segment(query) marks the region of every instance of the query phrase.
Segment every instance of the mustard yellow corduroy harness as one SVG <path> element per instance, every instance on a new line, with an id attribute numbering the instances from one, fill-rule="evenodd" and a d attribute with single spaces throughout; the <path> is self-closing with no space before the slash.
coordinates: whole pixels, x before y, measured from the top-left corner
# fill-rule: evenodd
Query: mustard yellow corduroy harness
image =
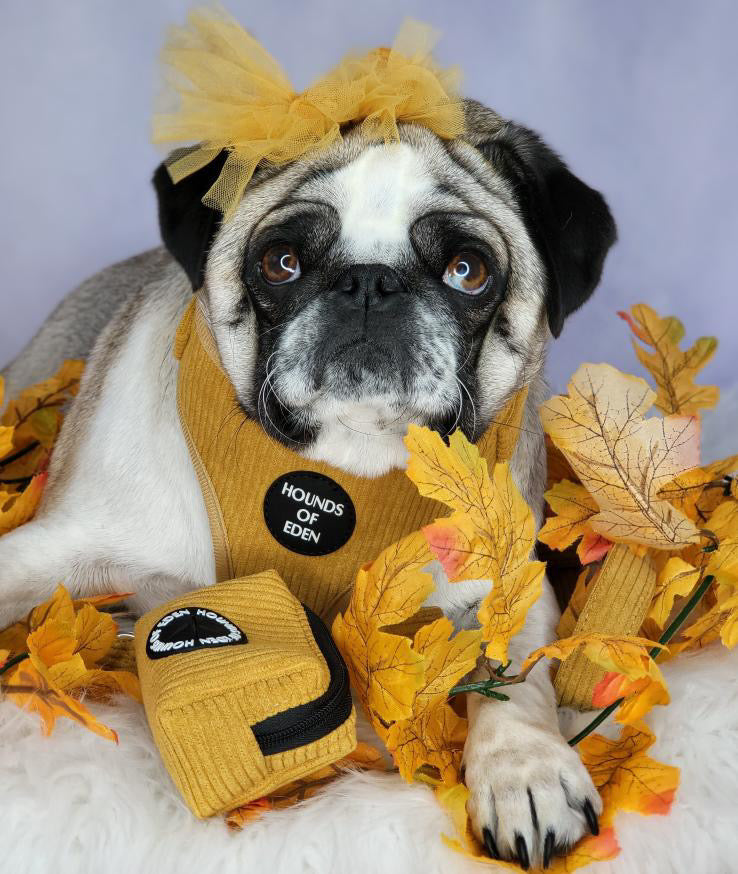
<path id="1" fill-rule="evenodd" d="M 437 503 L 422 497 L 401 469 L 375 478 L 358 477 L 319 461 L 309 461 L 266 435 L 261 426 L 238 411 L 233 386 L 220 365 L 217 348 L 196 298 L 188 307 L 177 332 L 175 354 L 179 361 L 177 400 L 181 423 L 204 497 L 210 523 L 218 582 L 275 569 L 296 597 L 323 618 L 330 619 L 350 591 L 358 569 L 387 546 L 435 519 L 442 510 Z M 516 395 L 477 445 L 490 465 L 512 457 L 526 392 Z"/>

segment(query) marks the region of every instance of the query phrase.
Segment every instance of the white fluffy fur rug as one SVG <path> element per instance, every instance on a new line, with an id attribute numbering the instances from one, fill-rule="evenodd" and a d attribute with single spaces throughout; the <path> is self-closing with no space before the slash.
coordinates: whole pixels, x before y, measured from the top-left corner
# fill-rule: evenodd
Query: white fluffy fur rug
<path id="1" fill-rule="evenodd" d="M 140 706 L 125 699 L 114 706 L 93 706 L 100 718 L 119 732 L 119 747 L 62 720 L 49 740 L 41 736 L 38 719 L 5 702 L 0 705 L 0 871 L 15 874 L 125 874 L 191 874 L 247 874 L 296 874 L 300 872 L 380 874 L 450 874 L 486 870 L 443 847 L 439 834 L 452 828 L 425 786 L 408 786 L 392 775 L 350 774 L 313 799 L 291 810 L 270 813 L 240 832 L 230 832 L 221 819 L 198 822 L 180 800 L 157 755 Z M 651 723 L 659 738 L 652 755 L 682 768 L 682 781 L 671 814 L 666 817 L 620 814 L 615 827 L 623 849 L 616 861 L 591 865 L 592 874 L 734 874 L 738 869 L 738 655 L 717 647 L 678 660 L 664 669 L 674 699 L 668 708 L 655 708 Z"/>

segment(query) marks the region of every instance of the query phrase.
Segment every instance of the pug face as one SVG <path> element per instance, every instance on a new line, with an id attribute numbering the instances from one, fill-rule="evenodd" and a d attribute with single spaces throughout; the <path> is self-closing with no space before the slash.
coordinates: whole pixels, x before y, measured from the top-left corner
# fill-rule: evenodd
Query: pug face
<path id="1" fill-rule="evenodd" d="M 189 245 L 204 249 L 193 285 L 204 284 L 213 332 L 241 408 L 273 436 L 307 456 L 337 464 L 358 473 L 378 473 L 403 461 L 402 438 L 409 423 L 426 424 L 445 435 L 458 427 L 475 440 L 514 392 L 540 374 L 549 332 L 558 333 L 564 316 L 593 290 L 614 231 L 604 200 L 572 175 L 530 132 L 513 129 L 523 141 L 516 150 L 502 135 L 504 124 L 492 113 L 470 103 L 467 113 L 471 133 L 463 140 L 444 142 L 423 127 L 401 124 L 399 144 L 367 143 L 358 129 L 347 132 L 339 145 L 281 169 L 262 169 L 251 182 L 234 218 Z M 569 189 L 566 201 L 553 205 L 548 160 Z M 525 149 L 540 152 L 532 169 L 526 163 Z M 207 178 L 196 184 L 193 199 L 207 190 Z M 598 239 L 589 241 L 599 222 Z M 560 273 L 570 285 L 561 287 Z"/>

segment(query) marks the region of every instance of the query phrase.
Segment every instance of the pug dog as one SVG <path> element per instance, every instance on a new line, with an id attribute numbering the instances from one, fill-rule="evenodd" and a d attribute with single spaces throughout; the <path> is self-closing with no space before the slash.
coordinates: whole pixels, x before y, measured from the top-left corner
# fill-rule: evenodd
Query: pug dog
<path id="1" fill-rule="evenodd" d="M 87 369 L 58 440 L 42 505 L 33 521 L 0 538 L 0 619 L 3 626 L 52 593 L 60 579 L 77 595 L 114 591 L 133 591 L 132 608 L 142 612 L 216 578 L 207 513 L 177 415 L 173 335 L 194 290 L 200 291 L 222 364 L 243 410 L 275 438 L 304 455 L 360 476 L 376 477 L 407 462 L 402 437 L 411 422 L 448 434 L 458 426 L 471 441 L 478 438 L 517 390 L 530 388 L 511 471 L 540 525 L 545 483 L 545 448 L 537 408 L 546 395 L 543 373 L 547 345 L 598 284 L 607 251 L 616 239 L 614 223 L 603 196 L 578 179 L 535 133 L 467 100 L 465 136 L 446 142 L 419 125 L 399 124 L 399 143 L 368 142 L 357 128 L 343 130 L 342 142 L 284 166 L 259 166 L 233 217 L 226 221 L 201 200 L 219 174 L 225 155 L 175 185 L 162 164 L 154 176 L 164 246 L 103 271 L 68 296 L 6 373 L 10 392 L 49 375 L 65 357 L 87 357 Z M 559 731 L 554 692 L 547 669 L 539 668 L 502 703 L 474 694 L 468 695 L 469 732 L 463 759 L 473 829 L 492 857 L 543 866 L 588 830 L 597 833 L 601 801 L 585 768 Z M 477 607 L 495 580 L 450 584 L 435 565 L 436 590 L 429 599 L 461 628 L 474 626 Z M 512 671 L 531 650 L 556 638 L 557 605 L 548 583 L 511 647 Z"/>

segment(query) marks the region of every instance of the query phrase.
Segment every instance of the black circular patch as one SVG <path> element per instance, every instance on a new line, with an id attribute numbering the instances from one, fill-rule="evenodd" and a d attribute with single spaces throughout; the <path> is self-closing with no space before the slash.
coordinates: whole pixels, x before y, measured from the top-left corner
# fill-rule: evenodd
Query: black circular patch
<path id="1" fill-rule="evenodd" d="M 207 608 L 193 607 L 185 607 L 169 612 L 156 623 L 149 634 L 146 646 L 147 655 L 154 660 L 176 654 L 207 648 L 213 648 L 247 643 L 247 637 L 234 623 L 220 614 Z"/>
<path id="2" fill-rule="evenodd" d="M 318 556 L 329 554 L 341 548 L 351 537 L 355 527 L 356 519 L 355 508 L 347 492 L 337 483 L 325 475 L 307 471 L 295 471 L 278 477 L 267 491 L 264 500 L 264 516 L 267 527 L 278 543 L 290 550 L 303 555 Z"/>

